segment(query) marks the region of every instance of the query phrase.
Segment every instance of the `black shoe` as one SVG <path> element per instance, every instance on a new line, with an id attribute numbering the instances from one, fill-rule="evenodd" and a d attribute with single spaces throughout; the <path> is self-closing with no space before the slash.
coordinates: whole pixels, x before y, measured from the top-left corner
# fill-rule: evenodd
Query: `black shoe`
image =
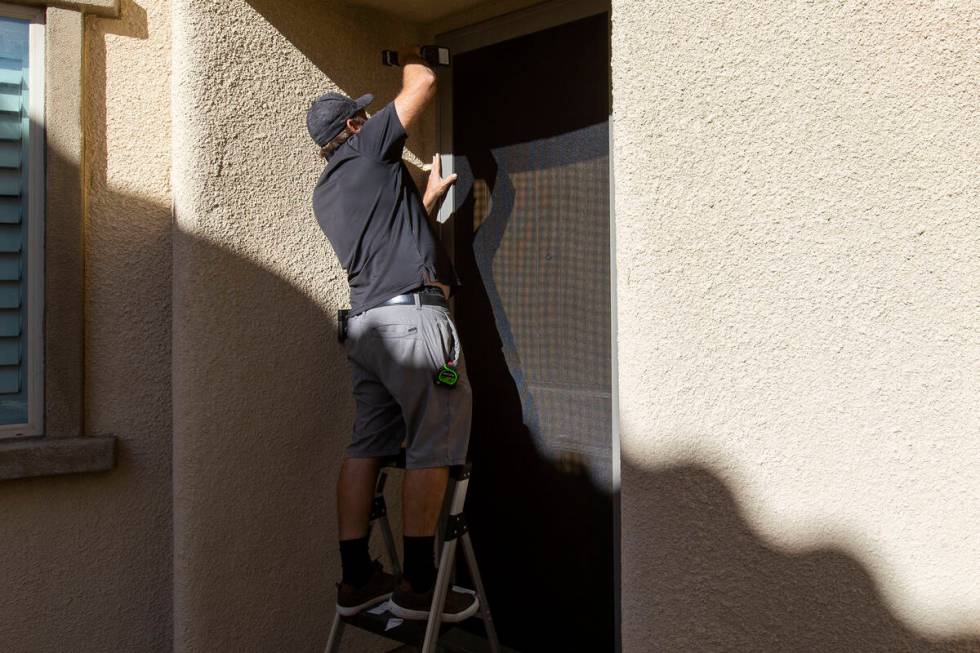
<path id="1" fill-rule="evenodd" d="M 408 582 L 403 580 L 393 592 L 390 601 L 390 612 L 403 619 L 426 620 L 429 616 L 434 594 L 434 588 L 425 593 L 414 593 Z M 480 605 L 477 597 L 473 594 L 450 588 L 447 593 L 442 616 L 442 622 L 453 623 L 461 621 L 475 614 Z"/>
<path id="2" fill-rule="evenodd" d="M 382 564 L 376 559 L 373 563 L 374 571 L 369 580 L 362 586 L 358 588 L 346 583 L 337 583 L 337 613 L 343 616 L 353 616 L 370 606 L 378 603 L 390 597 L 397 583 L 396 577 L 383 571 Z"/>

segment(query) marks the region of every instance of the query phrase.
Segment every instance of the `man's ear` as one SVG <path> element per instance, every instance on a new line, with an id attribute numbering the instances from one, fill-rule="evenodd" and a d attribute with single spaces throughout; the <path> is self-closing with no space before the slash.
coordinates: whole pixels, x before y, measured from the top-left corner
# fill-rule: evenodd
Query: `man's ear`
<path id="1" fill-rule="evenodd" d="M 346 125 L 349 130 L 353 133 L 359 132 L 364 122 L 353 118 L 348 118 L 346 121 Z"/>

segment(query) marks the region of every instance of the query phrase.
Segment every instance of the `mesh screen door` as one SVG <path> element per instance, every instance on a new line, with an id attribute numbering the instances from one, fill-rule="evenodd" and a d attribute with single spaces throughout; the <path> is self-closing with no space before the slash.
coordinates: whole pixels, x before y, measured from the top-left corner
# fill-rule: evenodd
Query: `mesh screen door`
<path id="1" fill-rule="evenodd" d="M 601 14 L 455 55 L 452 71 L 453 151 L 457 174 L 457 210 L 453 219 L 455 263 L 464 285 L 456 299 L 456 315 L 474 393 L 474 420 L 470 451 L 475 474 L 468 508 L 481 565 L 486 567 L 488 593 L 505 643 L 520 650 L 611 651 L 614 642 L 611 469 L 611 385 L 608 132 L 609 96 L 608 14 Z"/>

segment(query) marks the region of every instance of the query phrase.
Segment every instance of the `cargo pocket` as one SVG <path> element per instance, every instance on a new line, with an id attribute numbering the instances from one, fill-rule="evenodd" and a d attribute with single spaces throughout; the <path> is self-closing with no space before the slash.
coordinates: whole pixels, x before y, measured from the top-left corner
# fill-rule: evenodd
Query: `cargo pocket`
<path id="1" fill-rule="evenodd" d="M 451 341 L 448 349 L 450 353 L 451 358 L 449 359 L 452 365 L 458 365 L 462 354 L 462 350 L 457 329 L 451 316 L 447 316 L 446 322 L 449 328 Z"/>
<path id="2" fill-rule="evenodd" d="M 423 332 L 422 337 L 427 352 L 435 370 L 439 369 L 450 360 L 452 348 L 452 338 L 446 315 L 439 311 L 428 311 L 424 310 L 419 313 Z"/>

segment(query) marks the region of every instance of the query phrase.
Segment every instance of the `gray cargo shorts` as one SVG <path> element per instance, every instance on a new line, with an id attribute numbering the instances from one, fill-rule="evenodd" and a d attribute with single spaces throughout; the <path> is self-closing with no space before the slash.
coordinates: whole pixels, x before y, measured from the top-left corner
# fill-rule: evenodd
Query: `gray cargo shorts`
<path id="1" fill-rule="evenodd" d="M 379 457 L 398 454 L 404 442 L 406 449 L 406 468 L 411 469 L 463 464 L 466 458 L 472 415 L 472 394 L 457 330 L 448 309 L 439 306 L 419 304 L 417 299 L 414 305 L 380 306 L 350 317 L 345 345 L 351 367 L 356 413 L 351 443 L 347 449 L 347 456 L 353 458 Z M 435 375 L 442 365 L 452 360 L 457 360 L 458 381 L 454 387 L 434 384 Z"/>

